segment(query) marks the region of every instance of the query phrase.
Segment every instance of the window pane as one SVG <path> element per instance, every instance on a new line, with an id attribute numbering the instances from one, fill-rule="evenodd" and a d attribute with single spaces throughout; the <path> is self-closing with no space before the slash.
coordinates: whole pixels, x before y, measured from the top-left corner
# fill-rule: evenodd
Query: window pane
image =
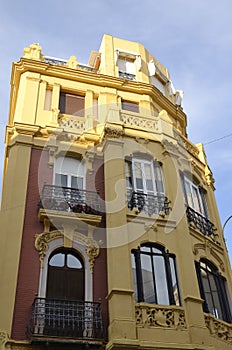
<path id="1" fill-rule="evenodd" d="M 61 174 L 57 174 L 56 172 L 55 177 L 55 185 L 58 186 L 63 187 L 67 187 L 67 177 L 68 179 L 67 175 Z"/>
<path id="2" fill-rule="evenodd" d="M 82 268 L 82 264 L 78 258 L 70 254 L 68 254 L 67 257 L 67 267 L 71 268 L 75 268 L 80 269 Z"/>
<path id="3" fill-rule="evenodd" d="M 134 165 L 135 180 L 136 184 L 136 189 L 143 190 L 143 186 L 142 171 L 141 163 L 137 162 L 135 162 Z"/>
<path id="4" fill-rule="evenodd" d="M 214 306 L 213 308 L 213 312 L 214 316 L 218 318 L 222 318 L 222 312 L 220 303 L 218 293 L 217 287 L 215 281 L 215 279 L 212 273 L 209 273 L 209 280 L 211 291 L 212 298 Z"/>
<path id="5" fill-rule="evenodd" d="M 138 289 L 137 284 L 136 271 L 135 258 L 133 254 L 132 253 L 131 259 L 132 257 L 132 276 L 133 280 L 134 292 L 134 298 L 137 303 L 138 300 L 138 296 L 137 287 Z"/>
<path id="6" fill-rule="evenodd" d="M 200 201 L 198 189 L 194 186 L 192 186 L 192 190 L 193 202 L 194 209 L 199 212 L 203 212 L 202 211 L 200 204 Z"/>
<path id="7" fill-rule="evenodd" d="M 151 191 L 154 192 L 153 180 L 153 176 L 151 166 L 151 164 L 146 164 L 146 162 L 144 165 L 144 169 L 146 185 L 146 189 L 147 191 Z"/>
<path id="8" fill-rule="evenodd" d="M 164 194 L 164 190 L 163 179 L 160 164 L 159 166 L 158 162 L 155 162 L 154 170 L 155 176 L 156 185 L 156 189 L 159 194 Z"/>
<path id="9" fill-rule="evenodd" d="M 177 278 L 175 268 L 175 263 L 173 258 L 171 257 L 169 258 L 171 271 L 172 281 L 172 290 L 175 302 L 175 305 L 180 305 L 180 300 L 178 291 Z"/>
<path id="10" fill-rule="evenodd" d="M 71 176 L 71 188 L 79 189 L 83 189 L 83 178 L 79 177 Z"/>
<path id="11" fill-rule="evenodd" d="M 141 252 L 147 252 L 151 253 L 151 250 L 152 252 L 154 248 L 153 248 L 146 246 L 142 246 L 140 249 Z"/>
<path id="12" fill-rule="evenodd" d="M 49 264 L 51 266 L 59 267 L 63 267 L 64 265 L 64 261 L 65 255 L 62 253 L 58 253 L 56 254 L 50 259 Z"/>
<path id="13" fill-rule="evenodd" d="M 169 299 L 167 286 L 166 271 L 165 267 L 164 260 L 163 256 L 154 256 L 153 259 L 154 263 L 155 277 L 156 288 L 157 294 L 157 300 L 158 304 L 169 305 Z"/>
<path id="14" fill-rule="evenodd" d="M 186 181 L 185 182 L 186 193 L 187 199 L 187 204 L 192 208 L 194 208 L 192 197 L 190 184 Z"/>
<path id="15" fill-rule="evenodd" d="M 156 303 L 155 297 L 154 286 L 153 276 L 152 269 L 151 260 L 150 256 L 149 256 L 142 254 L 141 255 L 141 265 L 142 269 L 143 285 L 144 297 L 144 301 L 150 303 Z"/>

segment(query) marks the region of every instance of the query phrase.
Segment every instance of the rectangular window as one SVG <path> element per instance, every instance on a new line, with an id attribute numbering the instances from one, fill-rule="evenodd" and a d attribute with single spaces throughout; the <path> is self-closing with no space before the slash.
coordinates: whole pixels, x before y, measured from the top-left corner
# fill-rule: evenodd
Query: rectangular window
<path id="1" fill-rule="evenodd" d="M 121 106 L 122 110 L 125 110 L 136 113 L 139 113 L 139 104 L 134 102 L 123 100 L 122 99 Z"/>
<path id="2" fill-rule="evenodd" d="M 68 114 L 77 116 L 84 117 L 85 112 L 84 107 L 85 109 L 85 97 L 80 95 L 76 95 L 62 92 L 60 94 L 60 98 L 59 105 L 60 113 L 64 114 Z"/>
<path id="3" fill-rule="evenodd" d="M 118 66 L 119 72 L 127 73 L 130 74 L 135 75 L 135 65 L 134 60 L 132 60 L 124 58 L 119 58 L 118 61 Z"/>
<path id="4" fill-rule="evenodd" d="M 51 111 L 49 110 L 51 110 L 52 96 L 52 90 L 48 89 L 47 89 L 45 93 L 44 109 L 47 110 Z"/>
<path id="5" fill-rule="evenodd" d="M 208 213 L 205 199 L 205 195 L 202 189 L 190 180 L 185 176 L 181 174 L 182 178 L 182 184 L 185 197 L 185 201 L 187 206 L 191 208 L 197 212 L 205 216 L 206 217 L 208 217 Z"/>
<path id="6" fill-rule="evenodd" d="M 118 64 L 119 77 L 129 80 L 134 81 L 136 80 L 136 75 L 135 62 L 133 59 L 125 58 L 119 58 L 117 62 Z"/>

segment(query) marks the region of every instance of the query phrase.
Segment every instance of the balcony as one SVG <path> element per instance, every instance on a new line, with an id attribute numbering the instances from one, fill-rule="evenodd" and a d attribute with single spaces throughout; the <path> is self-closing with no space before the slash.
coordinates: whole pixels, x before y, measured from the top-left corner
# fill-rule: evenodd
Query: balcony
<path id="1" fill-rule="evenodd" d="M 54 65 L 67 66 L 68 61 L 63 59 L 57 58 L 46 56 L 44 58 L 44 62 L 47 63 Z M 94 72 L 92 73 L 97 73 L 97 69 L 96 69 L 93 67 L 89 66 L 85 64 L 81 64 L 79 62 L 77 68 L 80 69 L 87 71 Z"/>
<path id="2" fill-rule="evenodd" d="M 149 215 L 149 216 L 154 215 L 158 215 L 165 216 L 169 214 L 170 206 L 169 208 L 169 203 L 170 203 L 166 197 L 162 195 L 156 195 L 146 194 L 141 192 L 128 191 L 127 196 L 128 208 L 131 210 L 135 208 L 137 209 L 138 213 L 142 212 Z"/>
<path id="3" fill-rule="evenodd" d="M 71 212 L 78 213 L 95 215 L 99 215 L 102 211 L 101 200 L 98 193 L 93 191 L 81 190 L 73 188 L 65 187 L 61 187 L 53 185 L 44 185 L 42 192 L 41 199 L 39 204 L 39 208 L 61 211 Z"/>
<path id="4" fill-rule="evenodd" d="M 193 223 L 196 228 L 203 234 L 206 236 L 214 236 L 215 234 L 216 229 L 213 223 L 201 214 L 198 212 L 197 212 L 190 207 L 187 207 L 186 211 L 187 217 L 189 223 Z"/>
<path id="5" fill-rule="evenodd" d="M 104 339 L 105 335 L 102 319 L 101 306 L 98 302 L 73 301 L 65 300 L 57 300 L 41 298 L 37 298 L 33 301 L 31 318 L 27 330 L 27 334 L 32 343 L 41 342 L 68 342 L 83 343 L 96 346 L 101 346 Z"/>
<path id="6" fill-rule="evenodd" d="M 119 77 L 127 80 L 136 81 L 136 75 L 133 74 L 120 71 L 119 72 Z"/>

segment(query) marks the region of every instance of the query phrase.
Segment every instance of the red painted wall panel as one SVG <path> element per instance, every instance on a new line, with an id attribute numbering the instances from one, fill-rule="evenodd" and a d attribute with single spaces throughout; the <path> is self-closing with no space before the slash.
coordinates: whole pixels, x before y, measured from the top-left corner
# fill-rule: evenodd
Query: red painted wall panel
<path id="1" fill-rule="evenodd" d="M 48 183 L 52 183 L 52 170 L 48 165 L 48 152 L 36 149 L 32 149 L 29 173 L 24 224 L 20 260 L 19 265 L 17 286 L 13 321 L 12 330 L 12 338 L 18 340 L 26 339 L 26 330 L 31 314 L 31 306 L 38 291 L 40 267 L 39 256 L 38 252 L 34 249 L 35 234 L 43 232 L 43 225 L 39 222 L 38 217 L 39 188 L 38 182 L 40 177 L 40 182 L 45 181 Z"/>

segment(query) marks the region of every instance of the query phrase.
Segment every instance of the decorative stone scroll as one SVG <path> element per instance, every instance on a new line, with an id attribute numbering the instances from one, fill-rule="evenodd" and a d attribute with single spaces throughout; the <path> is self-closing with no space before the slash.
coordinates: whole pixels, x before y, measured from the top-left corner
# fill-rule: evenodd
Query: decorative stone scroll
<path id="1" fill-rule="evenodd" d="M 89 258 L 90 268 L 91 272 L 93 272 L 94 264 L 95 259 L 98 257 L 100 251 L 99 246 L 100 246 L 102 242 L 100 241 L 98 242 L 91 237 L 93 236 L 86 236 L 78 232 L 73 231 L 72 234 L 72 240 L 75 241 L 79 242 L 86 246 L 86 254 L 87 254 Z M 39 256 L 42 269 L 44 266 L 44 259 L 46 255 L 46 253 L 48 249 L 48 243 L 53 240 L 56 239 L 65 237 L 64 236 L 64 232 L 62 231 L 57 230 L 49 232 L 45 232 L 38 234 L 35 235 L 35 249 L 39 252 Z"/>
<path id="2" fill-rule="evenodd" d="M 211 335 L 218 338 L 218 339 L 223 340 L 231 344 L 232 344 L 232 325 L 225 322 L 221 320 L 217 319 L 211 315 L 205 314 L 205 320 L 206 326 L 209 330 Z"/>
<path id="3" fill-rule="evenodd" d="M 45 267 L 44 266 L 44 260 L 46 253 L 46 252 L 48 249 L 48 244 L 50 241 L 54 239 L 63 238 L 63 234 L 61 231 L 57 230 L 55 231 L 49 232 L 45 232 L 38 234 L 35 235 L 35 248 L 39 253 L 40 262 L 41 264 L 41 268 Z"/>
<path id="4" fill-rule="evenodd" d="M 174 306 L 163 307 L 157 306 L 151 306 L 147 304 L 137 304 L 135 308 L 136 322 L 137 326 L 146 327 L 156 327 L 176 329 L 185 329 L 187 328 L 186 324 L 185 315 L 183 308 L 178 307 Z"/>
<path id="5" fill-rule="evenodd" d="M 121 120 L 125 125 L 139 128 L 148 130 L 149 131 L 157 132 L 158 130 L 158 121 L 151 119 L 146 118 L 139 116 L 134 116 L 129 114 L 123 113 L 121 115 Z"/>

